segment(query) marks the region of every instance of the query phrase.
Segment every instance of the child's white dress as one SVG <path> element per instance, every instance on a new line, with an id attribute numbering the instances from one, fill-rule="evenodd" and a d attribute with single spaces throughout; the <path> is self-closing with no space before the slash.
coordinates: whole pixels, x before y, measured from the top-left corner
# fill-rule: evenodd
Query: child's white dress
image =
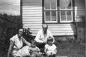
<path id="1" fill-rule="evenodd" d="M 57 53 L 57 49 L 55 48 L 57 48 L 55 44 L 54 44 L 51 46 L 47 44 L 45 46 L 45 53 L 48 55 L 52 55 Z"/>
<path id="2" fill-rule="evenodd" d="M 37 47 L 30 47 L 30 49 L 32 52 L 31 53 L 31 57 L 35 57 L 40 55 L 39 51 L 41 50 Z"/>

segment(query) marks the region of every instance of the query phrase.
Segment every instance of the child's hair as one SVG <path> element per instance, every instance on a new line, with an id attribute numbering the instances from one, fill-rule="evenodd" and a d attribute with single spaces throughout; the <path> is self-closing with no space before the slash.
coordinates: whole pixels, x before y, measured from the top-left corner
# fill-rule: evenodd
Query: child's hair
<path id="1" fill-rule="evenodd" d="M 35 45 L 35 40 L 32 39 L 31 41 L 32 42 L 30 43 Z"/>
<path id="2" fill-rule="evenodd" d="M 53 38 L 51 37 L 50 36 L 47 40 L 47 42 L 52 41 L 53 41 Z"/>

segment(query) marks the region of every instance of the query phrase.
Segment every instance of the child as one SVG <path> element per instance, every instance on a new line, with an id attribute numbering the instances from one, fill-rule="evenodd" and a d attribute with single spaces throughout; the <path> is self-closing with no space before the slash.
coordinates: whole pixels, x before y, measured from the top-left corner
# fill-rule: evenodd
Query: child
<path id="1" fill-rule="evenodd" d="M 30 53 L 31 57 L 34 57 L 39 56 L 40 57 L 40 53 L 41 55 L 40 50 L 35 44 L 35 41 L 33 39 L 31 42 Z"/>
<path id="2" fill-rule="evenodd" d="M 57 49 L 56 45 L 52 43 L 52 39 L 53 38 L 49 37 L 46 45 L 45 46 L 45 52 L 48 57 L 55 57 L 56 53 L 57 53 Z"/>

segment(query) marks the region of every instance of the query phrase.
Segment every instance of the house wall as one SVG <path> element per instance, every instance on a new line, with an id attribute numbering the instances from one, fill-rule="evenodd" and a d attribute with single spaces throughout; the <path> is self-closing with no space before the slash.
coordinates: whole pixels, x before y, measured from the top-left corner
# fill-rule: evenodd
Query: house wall
<path id="1" fill-rule="evenodd" d="M 84 33 L 85 37 L 85 43 L 86 41 L 86 12 L 85 15 L 85 35 Z M 85 12 L 86 10 L 86 0 L 85 1 Z"/>
<path id="2" fill-rule="evenodd" d="M 75 9 L 75 14 L 76 12 L 75 17 L 77 19 L 76 23 L 77 21 L 80 22 L 82 21 L 81 17 L 84 16 L 85 16 L 86 12 L 85 11 L 85 0 L 75 0 L 75 7 L 78 9 Z"/>
<path id="3" fill-rule="evenodd" d="M 22 3 L 23 4 L 22 9 L 23 13 L 22 11 L 23 16 L 22 14 L 23 22 L 23 24 L 28 26 L 30 28 L 33 35 L 36 35 L 39 29 L 40 30 L 41 29 L 42 21 L 42 0 L 23 0 Z M 49 28 L 50 31 L 55 35 L 74 35 L 75 29 L 75 25 L 73 24 L 48 24 Z M 75 18 L 77 19 L 76 22 L 78 21 L 81 22 L 79 19 L 80 19 L 80 16 L 84 15 L 84 13 L 83 9 L 79 9 L 81 10 L 76 11 L 76 15 Z M 75 5 L 77 8 L 81 8 L 85 7 L 81 5 L 84 5 L 82 3 L 80 4 L 81 1 L 77 0 L 75 0 Z M 24 26 L 23 25 L 23 27 L 24 27 Z"/>
<path id="4" fill-rule="evenodd" d="M 85 17 L 86 13 L 85 8 L 85 0 L 75 0 L 75 7 L 77 7 L 77 10 L 75 11 L 77 11 L 75 16 L 76 22 L 76 26 L 77 28 L 76 27 L 77 31 L 77 38 L 80 39 L 80 40 L 85 38 Z"/>
<path id="5" fill-rule="evenodd" d="M 29 27 L 30 28 L 33 35 L 37 35 L 35 34 L 37 33 L 40 28 L 41 30 L 42 20 L 42 0 L 23 0 L 22 3 L 23 1 L 22 5 L 23 4 L 22 8 L 23 14 L 22 12 L 23 16 L 22 19 L 23 17 L 23 23 L 24 25 Z"/>

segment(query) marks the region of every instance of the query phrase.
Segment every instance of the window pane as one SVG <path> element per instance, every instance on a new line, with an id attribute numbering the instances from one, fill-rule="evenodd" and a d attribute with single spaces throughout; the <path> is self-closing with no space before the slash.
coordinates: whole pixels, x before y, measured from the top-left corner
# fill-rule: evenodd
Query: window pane
<path id="1" fill-rule="evenodd" d="M 45 11 L 45 17 L 46 21 L 50 21 L 50 11 Z"/>
<path id="2" fill-rule="evenodd" d="M 51 11 L 51 13 L 52 21 L 56 21 L 56 11 Z"/>
<path id="3" fill-rule="evenodd" d="M 45 9 L 50 9 L 50 0 L 44 0 L 44 5 Z"/>
<path id="4" fill-rule="evenodd" d="M 61 11 L 61 19 L 62 21 L 66 21 L 66 13 L 65 15 L 66 11 Z"/>
<path id="5" fill-rule="evenodd" d="M 57 1 L 58 0 L 51 0 L 51 9 L 56 9 Z"/>
<path id="6" fill-rule="evenodd" d="M 72 5 L 72 1 L 70 0 L 60 0 L 60 8 L 62 9 L 66 9 L 64 8 L 70 9 Z"/>
<path id="7" fill-rule="evenodd" d="M 67 21 L 71 21 L 72 19 L 71 11 L 67 11 Z"/>

